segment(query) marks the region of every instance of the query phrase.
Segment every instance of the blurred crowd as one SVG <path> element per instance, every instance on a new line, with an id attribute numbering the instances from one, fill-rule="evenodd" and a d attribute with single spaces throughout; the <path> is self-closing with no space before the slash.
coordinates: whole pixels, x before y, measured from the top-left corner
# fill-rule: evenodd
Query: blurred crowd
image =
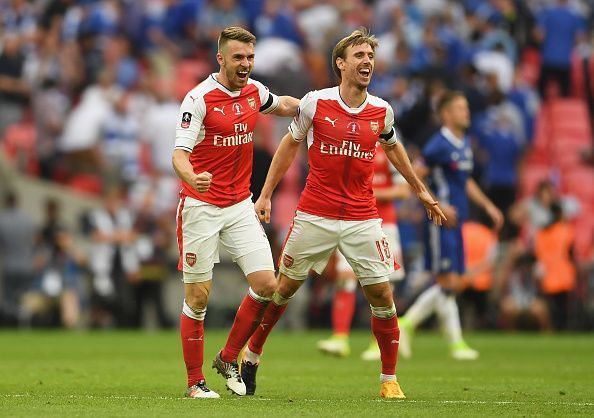
<path id="1" fill-rule="evenodd" d="M 594 201 L 565 194 L 554 171 L 545 173 L 529 190 L 521 186 L 521 168 L 534 145 L 539 116 L 548 101 L 568 97 L 592 102 L 589 76 L 581 73 L 579 86 L 575 69 L 591 55 L 594 2 L 583 0 L 162 0 L 5 0 L 0 3 L 0 149 L 20 172 L 99 198 L 102 205 L 80 216 L 74 231 L 64 227 L 59 199 L 46 201 L 43 225 L 36 225 L 19 204 L 17 195 L 8 190 L 0 214 L 1 320 L 5 325 L 140 327 L 147 300 L 155 308 L 159 326 L 173 326 L 164 305 L 163 283 L 176 275 L 175 218 L 179 186 L 171 162 L 179 104 L 185 93 L 218 67 L 215 58 L 217 36 L 225 26 L 246 26 L 257 36 L 256 62 L 252 77 L 265 83 L 273 92 L 300 97 L 308 91 L 335 84 L 329 58 L 336 41 L 360 26 L 367 26 L 380 39 L 370 91 L 393 105 L 398 126 L 412 160 L 439 125 L 433 110 L 438 96 L 449 87 L 464 91 L 471 106 L 476 169 L 474 175 L 507 219 L 502 231 L 494 231 L 478 210 L 465 228 L 469 265 L 466 290 L 462 296 L 462 313 L 465 326 L 483 328 L 594 329 L 594 286 L 592 236 L 576 257 L 574 249 L 575 220 L 594 207 Z M 401 313 L 431 279 L 423 272 L 422 211 L 415 198 L 397 202 L 407 278 L 397 291 Z M 274 199 L 273 222 L 268 231 L 276 257 L 288 226 L 307 172 L 305 149 L 299 163 L 290 169 Z M 271 157 L 289 121 L 262 115 L 254 141 L 255 159 L 252 187 L 255 200 L 263 184 Z M 302 312 L 311 326 L 328 324 L 333 268 L 330 264 L 322 280 L 311 280 Z M 592 164 L 587 149 L 579 164 Z M 362 321 L 369 319 L 361 305 Z"/>

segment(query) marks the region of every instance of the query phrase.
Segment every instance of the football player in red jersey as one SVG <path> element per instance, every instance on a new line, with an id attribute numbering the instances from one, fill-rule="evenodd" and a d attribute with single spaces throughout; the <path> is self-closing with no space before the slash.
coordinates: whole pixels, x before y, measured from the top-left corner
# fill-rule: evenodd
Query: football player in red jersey
<path id="1" fill-rule="evenodd" d="M 254 393 L 256 372 L 265 339 L 286 308 L 288 302 L 301 285 L 311 269 L 321 273 L 335 249 L 339 249 L 353 269 L 371 306 L 372 314 L 372 330 L 378 342 L 381 353 L 380 396 L 388 398 L 405 398 L 395 374 L 399 335 L 396 311 L 388 278 L 394 270 L 393 253 L 382 230 L 372 187 L 373 166 L 377 142 L 383 147 L 389 160 L 405 178 L 426 208 L 428 216 L 438 225 L 446 219 L 437 202 L 414 172 L 405 150 L 395 132 L 393 111 L 388 103 L 368 93 L 367 89 L 374 69 L 374 52 L 378 42 L 366 29 L 361 29 L 344 38 L 335 46 L 332 56 L 333 70 L 340 79 L 340 86 L 308 93 L 300 102 L 298 115 L 294 119 L 275 154 L 262 193 L 255 206 L 261 219 L 268 222 L 270 218 L 272 192 L 295 158 L 301 141 L 306 140 L 308 146 L 309 174 L 298 204 L 296 215 L 282 250 L 279 265 L 280 272 L 279 283 L 259 327 L 251 338 L 242 358 L 242 375 L 247 387 L 247 393 Z"/>
<path id="2" fill-rule="evenodd" d="M 374 173 L 372 183 L 379 216 L 382 220 L 382 227 L 394 256 L 395 264 L 399 265 L 389 277 L 391 283 L 401 281 L 406 276 L 402 264 L 402 252 L 397 222 L 397 215 L 393 200 L 409 198 L 411 192 L 408 184 L 390 163 L 381 147 L 377 147 L 377 151 L 374 160 Z M 333 333 L 329 338 L 318 341 L 317 348 L 324 353 L 341 357 L 349 356 L 350 352 L 349 336 L 356 305 L 357 278 L 351 266 L 343 255 L 337 250 L 336 255 L 336 270 L 335 291 L 332 306 L 332 327 Z M 361 359 L 370 361 L 380 360 L 381 355 L 377 341 L 373 338 L 368 348 L 361 355 Z"/>
<path id="3" fill-rule="evenodd" d="M 218 246 L 222 243 L 245 274 L 250 287 L 238 310 L 226 343 L 213 362 L 213 367 L 225 378 L 228 389 L 239 395 L 245 395 L 246 389 L 239 372 L 237 361 L 238 354 L 258 325 L 276 287 L 272 257 L 268 239 L 254 211 L 250 190 L 253 153 L 253 135 L 258 113 L 270 113 L 280 116 L 295 116 L 298 100 L 289 96 L 276 96 L 260 83 L 249 78 L 254 64 L 254 52 L 255 36 L 243 28 L 229 27 L 222 31 L 219 40 L 217 58 L 221 70 L 211 75 L 187 94 L 180 108 L 173 159 L 173 166 L 183 185 L 177 213 L 177 233 L 180 256 L 178 268 L 183 272 L 185 297 L 181 317 L 181 336 L 184 359 L 188 376 L 187 396 L 193 398 L 219 398 L 218 394 L 207 388 L 202 370 L 204 345 L 204 323 L 214 264 L 219 261 Z"/>

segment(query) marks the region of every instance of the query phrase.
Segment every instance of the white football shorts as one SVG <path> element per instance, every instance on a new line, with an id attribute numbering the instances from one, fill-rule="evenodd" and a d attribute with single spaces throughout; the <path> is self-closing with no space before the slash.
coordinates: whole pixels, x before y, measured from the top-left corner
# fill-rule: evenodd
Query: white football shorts
<path id="1" fill-rule="evenodd" d="M 394 259 L 386 236 L 381 227 L 381 219 L 374 219 L 362 221 L 349 221 L 330 219 L 302 212 L 297 211 L 291 228 L 288 233 L 279 261 L 279 271 L 294 280 L 305 280 L 310 270 L 321 273 L 327 264 L 333 252 L 337 249 L 344 255 L 362 286 L 374 284 L 388 281 L 390 276 L 394 270 Z"/>
<path id="2" fill-rule="evenodd" d="M 255 212 L 253 203 L 250 198 L 231 206 L 222 208 L 184 195 L 180 200 L 177 212 L 177 234 L 180 257 L 178 265 L 178 269 L 184 272 L 184 283 L 191 283 L 211 280 L 214 264 L 219 262 L 219 242 L 231 254 L 233 261 L 237 263 L 245 275 L 258 271 L 274 271 L 274 265 L 268 238 Z"/>
<path id="3" fill-rule="evenodd" d="M 399 230 L 396 224 L 389 224 L 383 223 L 381 227 L 385 234 L 389 245 L 389 247 L 393 254 L 395 262 L 399 265 L 399 268 L 395 270 L 389 277 L 389 281 L 399 281 L 405 278 L 405 271 L 402 262 L 402 250 L 400 242 Z M 337 250 L 336 254 L 337 258 L 336 263 L 336 269 L 340 272 L 349 272 L 353 270 L 348 262 L 341 252 Z"/>

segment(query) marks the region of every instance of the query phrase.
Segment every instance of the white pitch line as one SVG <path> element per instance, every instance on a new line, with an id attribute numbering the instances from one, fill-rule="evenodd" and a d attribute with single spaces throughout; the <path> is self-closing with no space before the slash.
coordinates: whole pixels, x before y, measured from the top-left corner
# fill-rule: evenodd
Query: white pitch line
<path id="1" fill-rule="evenodd" d="M 499 401 L 477 400 L 420 400 L 408 399 L 399 401 L 403 403 L 436 404 L 468 404 L 472 405 L 476 404 L 493 405 L 535 405 L 533 404 L 552 406 L 577 406 L 594 407 L 594 402 L 548 401 L 544 402 L 538 401 Z M 127 400 L 191 400 L 188 398 L 183 397 L 145 396 L 135 396 L 131 395 L 127 396 L 115 395 L 49 395 L 50 398 L 89 399 Z M 244 399 L 249 402 L 257 401 L 274 402 L 284 402 L 290 399 L 250 397 Z M 0 398 L 15 398 L 32 397 L 46 398 L 49 396 L 38 396 L 34 394 L 26 393 L 28 394 L 0 394 Z M 292 402 L 328 402 L 333 401 L 330 399 L 299 399 L 292 398 Z M 356 402 L 385 402 L 385 400 L 377 399 L 359 400 Z M 241 397 L 237 396 L 232 396 L 228 398 L 223 398 L 224 400 L 243 401 Z"/>

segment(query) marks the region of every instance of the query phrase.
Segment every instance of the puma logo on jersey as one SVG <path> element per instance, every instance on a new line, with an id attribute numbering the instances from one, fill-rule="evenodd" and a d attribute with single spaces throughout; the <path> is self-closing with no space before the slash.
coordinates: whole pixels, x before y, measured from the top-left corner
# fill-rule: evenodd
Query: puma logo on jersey
<path id="1" fill-rule="evenodd" d="M 213 111 L 217 111 L 224 115 L 225 115 L 224 111 L 224 107 L 226 106 L 219 107 L 221 108 L 215 106 L 213 109 Z"/>
<path id="2" fill-rule="evenodd" d="M 338 119 L 339 118 L 337 118 L 333 120 L 326 116 L 324 120 L 327 121 L 332 124 L 333 127 L 335 127 L 335 124 Z"/>

